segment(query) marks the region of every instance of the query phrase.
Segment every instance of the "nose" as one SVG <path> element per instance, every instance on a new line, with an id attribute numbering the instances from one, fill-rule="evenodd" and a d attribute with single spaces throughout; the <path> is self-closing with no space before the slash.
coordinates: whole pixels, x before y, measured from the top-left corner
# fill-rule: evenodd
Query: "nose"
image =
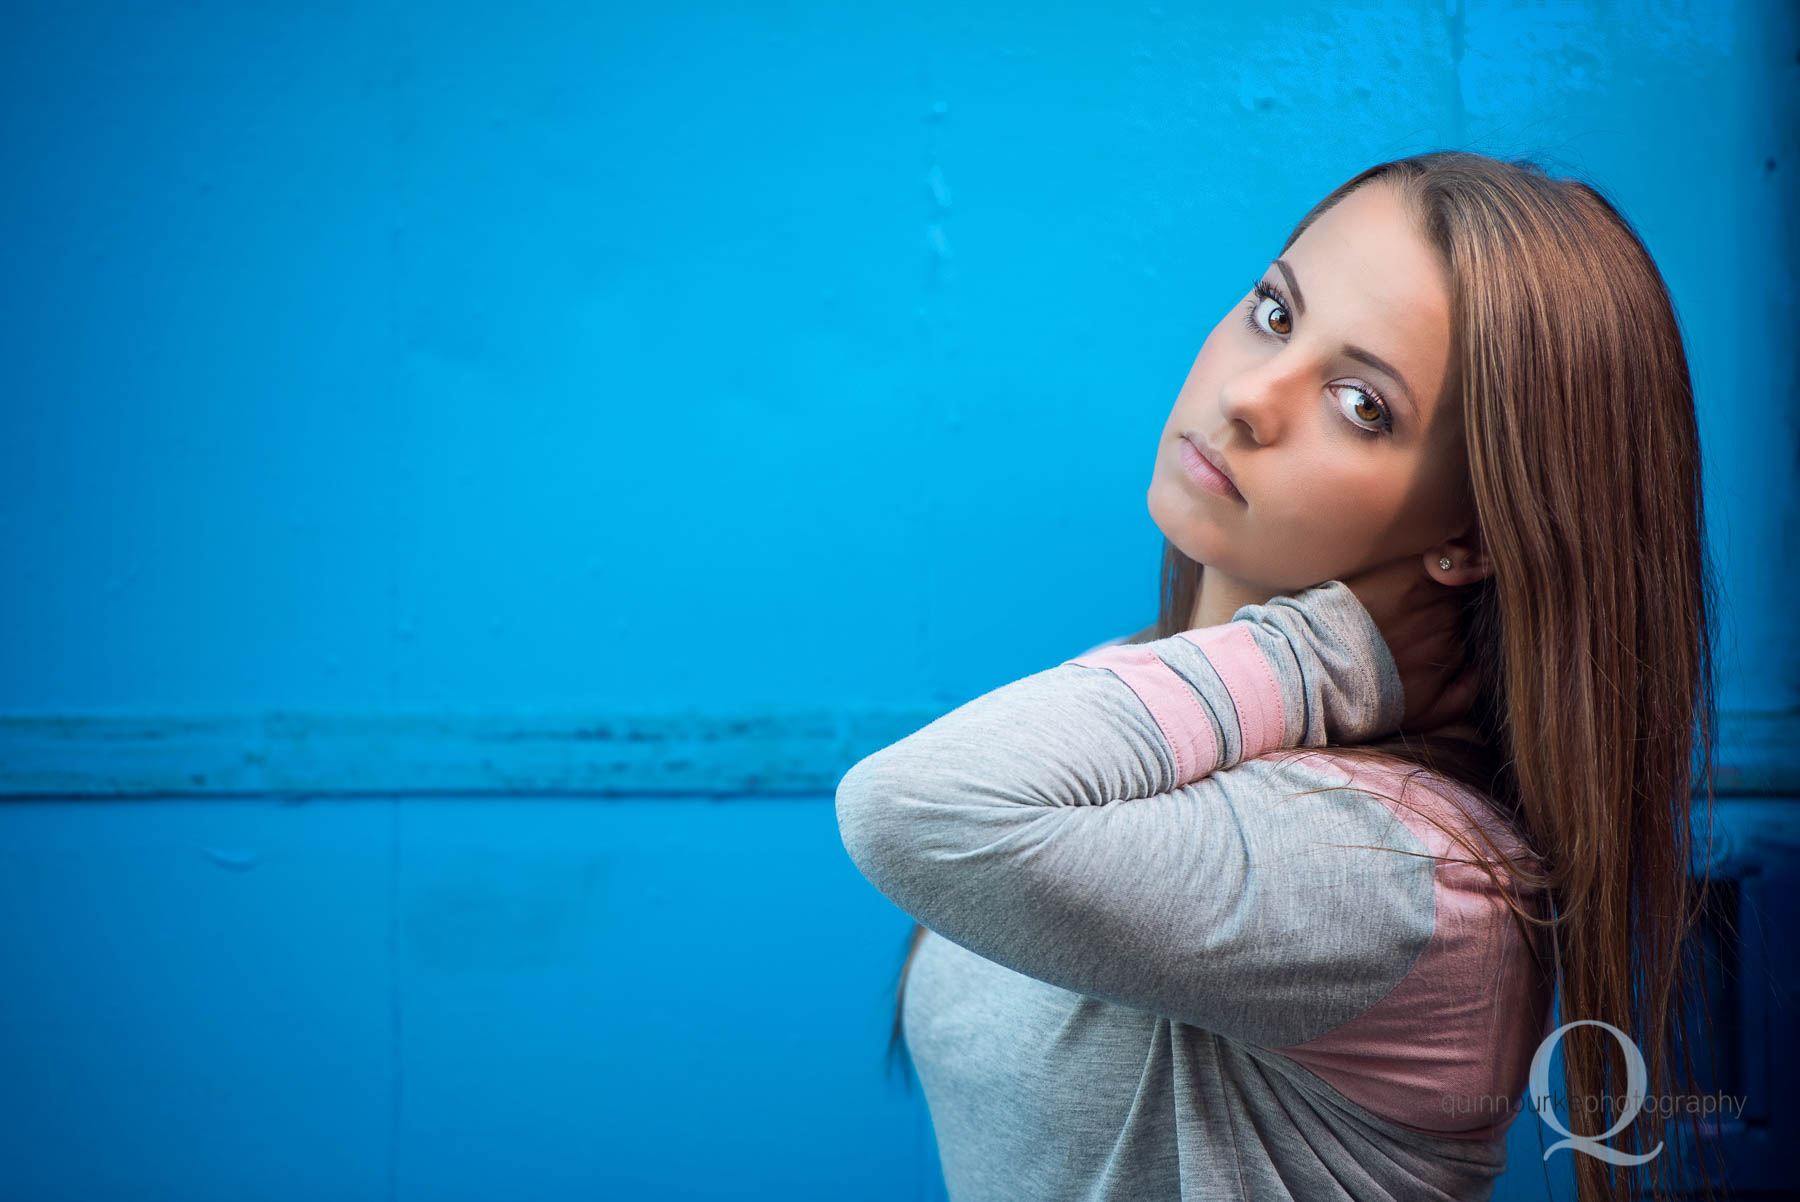
<path id="1" fill-rule="evenodd" d="M 1257 443 L 1267 443 L 1277 438 L 1296 412 L 1295 406 L 1303 403 L 1303 395 L 1310 386 L 1304 376 L 1304 367 L 1296 361 L 1285 361 L 1279 356 L 1271 356 L 1228 377 L 1221 387 L 1219 397 L 1221 413 L 1228 423 L 1242 423 L 1254 436 Z"/>

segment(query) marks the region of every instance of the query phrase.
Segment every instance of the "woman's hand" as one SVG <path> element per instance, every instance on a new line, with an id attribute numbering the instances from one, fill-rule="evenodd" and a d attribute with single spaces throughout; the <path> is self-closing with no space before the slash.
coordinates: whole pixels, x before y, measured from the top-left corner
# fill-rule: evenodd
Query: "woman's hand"
<path id="1" fill-rule="evenodd" d="M 1464 663 L 1464 649 L 1457 634 L 1458 591 L 1435 580 L 1426 570 L 1422 556 L 1412 554 L 1341 578 L 1375 621 L 1399 670 L 1405 697 L 1401 729 L 1419 734 L 1463 720 L 1478 695 L 1480 677 L 1478 665 Z"/>

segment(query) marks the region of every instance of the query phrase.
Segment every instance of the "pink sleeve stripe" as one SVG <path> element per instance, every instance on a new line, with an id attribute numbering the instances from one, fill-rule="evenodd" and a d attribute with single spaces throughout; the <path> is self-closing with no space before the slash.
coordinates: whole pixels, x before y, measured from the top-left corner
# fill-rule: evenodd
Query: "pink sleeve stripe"
<path id="1" fill-rule="evenodd" d="M 1147 646 L 1137 643 L 1092 650 L 1066 662 L 1107 669 L 1124 681 L 1144 704 L 1164 736 L 1173 754 L 1178 786 L 1197 780 L 1217 766 L 1219 750 L 1211 719 L 1192 687 Z"/>
<path id="2" fill-rule="evenodd" d="M 1278 679 L 1246 624 L 1233 622 L 1181 632 L 1181 636 L 1201 649 L 1221 677 L 1233 701 L 1241 734 L 1240 761 L 1249 760 L 1283 747 L 1285 736 L 1285 709 Z"/>

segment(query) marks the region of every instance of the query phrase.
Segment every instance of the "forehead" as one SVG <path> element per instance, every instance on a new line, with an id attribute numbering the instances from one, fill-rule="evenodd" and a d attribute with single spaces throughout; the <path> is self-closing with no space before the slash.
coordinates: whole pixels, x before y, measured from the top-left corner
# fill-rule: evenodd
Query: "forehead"
<path id="1" fill-rule="evenodd" d="M 1391 187 L 1377 183 L 1359 188 L 1318 218 L 1280 255 L 1293 269 L 1306 303 L 1305 319 L 1316 336 L 1365 348 L 1396 366 L 1414 390 L 1423 417 L 1431 417 L 1448 364 L 1450 336 L 1450 293 L 1447 273 L 1434 247 L 1419 233 L 1404 199 Z"/>

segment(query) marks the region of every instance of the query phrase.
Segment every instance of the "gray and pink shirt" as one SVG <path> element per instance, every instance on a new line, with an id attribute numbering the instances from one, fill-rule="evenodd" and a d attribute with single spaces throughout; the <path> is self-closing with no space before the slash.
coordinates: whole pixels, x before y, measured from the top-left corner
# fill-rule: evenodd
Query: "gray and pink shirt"
<path id="1" fill-rule="evenodd" d="M 1492 880 L 1432 820 L 1467 833 L 1472 820 L 1513 855 L 1527 850 L 1484 798 L 1435 773 L 1402 786 L 1401 772 L 1301 749 L 1369 741 L 1397 728 L 1404 708 L 1401 680 L 1376 624 L 1346 585 L 1334 581 L 1237 611 L 1231 622 L 1137 645 L 1112 642 L 975 698 L 855 764 L 837 786 L 836 811 L 845 850 L 873 886 L 925 926 L 904 993 L 903 1032 L 928 1103 L 951 1202 L 1159 1199 L 1486 1199 L 1505 1164 L 1505 1134 L 1527 1089 L 1530 1060 L 1553 1019 L 1545 937 L 1518 922 Z"/>

